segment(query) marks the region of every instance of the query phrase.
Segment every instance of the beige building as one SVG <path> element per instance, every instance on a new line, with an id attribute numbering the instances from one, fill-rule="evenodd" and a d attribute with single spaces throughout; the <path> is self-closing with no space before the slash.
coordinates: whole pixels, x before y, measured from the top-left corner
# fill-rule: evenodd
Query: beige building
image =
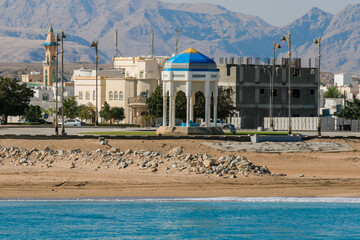
<path id="1" fill-rule="evenodd" d="M 26 74 L 22 75 L 22 82 L 25 83 L 41 83 L 43 82 L 43 78 L 40 72 L 30 72 L 30 74 Z"/>
<path id="2" fill-rule="evenodd" d="M 125 117 L 122 123 L 131 123 L 144 125 L 144 120 L 143 116 L 147 116 L 146 103 L 146 96 L 155 90 L 160 82 L 161 74 L 164 64 L 167 58 L 163 57 L 148 58 L 144 57 L 114 57 L 114 69 L 98 70 L 98 105 L 99 113 L 106 100 L 110 107 L 124 107 Z M 74 71 L 75 95 L 79 104 L 87 104 L 91 103 L 95 108 L 96 104 L 96 70 L 89 70 L 84 68 Z"/>

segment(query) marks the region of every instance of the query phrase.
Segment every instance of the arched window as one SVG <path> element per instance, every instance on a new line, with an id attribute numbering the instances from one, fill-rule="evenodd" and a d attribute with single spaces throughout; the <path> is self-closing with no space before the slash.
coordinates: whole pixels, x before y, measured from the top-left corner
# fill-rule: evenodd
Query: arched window
<path id="1" fill-rule="evenodd" d="M 123 100 L 123 92 L 121 90 L 120 95 L 120 96 L 119 100 Z"/>
<path id="2" fill-rule="evenodd" d="M 113 100 L 113 92 L 111 90 L 109 93 L 109 100 Z"/>
<path id="3" fill-rule="evenodd" d="M 86 100 L 90 100 L 90 92 L 88 91 L 86 91 Z"/>
<path id="4" fill-rule="evenodd" d="M 96 91 L 94 89 L 93 94 L 93 100 L 96 100 Z"/>
<path id="5" fill-rule="evenodd" d="M 114 100 L 118 100 L 119 98 L 119 96 L 117 91 L 115 91 L 114 96 Z"/>
<path id="6" fill-rule="evenodd" d="M 79 91 L 79 99 L 83 99 L 83 92 L 81 91 Z"/>

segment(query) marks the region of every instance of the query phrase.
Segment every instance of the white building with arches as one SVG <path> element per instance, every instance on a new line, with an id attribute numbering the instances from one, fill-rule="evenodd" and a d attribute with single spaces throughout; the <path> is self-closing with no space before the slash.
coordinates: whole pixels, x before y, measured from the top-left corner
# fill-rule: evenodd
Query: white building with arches
<path id="1" fill-rule="evenodd" d="M 125 118 L 122 123 L 137 124 L 144 125 L 144 120 L 143 116 L 147 114 L 146 96 L 154 91 L 160 82 L 161 74 L 166 57 L 156 57 L 152 58 L 142 57 L 114 57 L 114 69 L 98 70 L 98 100 L 99 112 L 106 101 L 112 107 L 120 107 L 124 108 Z M 74 71 L 75 95 L 79 105 L 84 104 L 90 104 L 96 107 L 96 70 L 90 70 L 84 67 Z"/>

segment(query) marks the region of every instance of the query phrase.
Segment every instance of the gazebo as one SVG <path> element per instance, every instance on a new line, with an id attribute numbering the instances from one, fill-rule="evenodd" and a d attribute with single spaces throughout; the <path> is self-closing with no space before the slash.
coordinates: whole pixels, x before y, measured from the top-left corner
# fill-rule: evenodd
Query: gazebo
<path id="1" fill-rule="evenodd" d="M 222 133 L 221 129 L 217 128 L 216 119 L 214 122 L 214 126 L 210 126 L 211 104 L 211 96 L 213 96 L 214 102 L 213 115 L 215 120 L 217 117 L 217 105 L 218 89 L 219 73 L 215 62 L 210 58 L 204 55 L 192 48 L 189 49 L 171 58 L 165 63 L 164 70 L 162 73 L 163 91 L 163 123 L 162 132 L 164 133 L 164 129 L 169 128 L 166 132 L 170 131 L 174 132 L 175 124 L 175 99 L 178 92 L 183 91 L 186 96 L 186 128 L 190 128 L 190 122 L 195 120 L 193 119 L 194 115 L 195 95 L 198 92 L 202 92 L 205 97 L 205 127 L 208 131 L 201 130 L 206 134 L 216 134 L 216 132 Z M 169 94 L 169 121 L 167 121 L 167 97 Z M 188 129 L 186 129 L 187 134 L 191 134 Z M 195 130 L 196 134 L 200 134 L 198 130 Z M 184 133 L 184 128 L 179 130 Z M 167 122 L 169 123 L 167 127 Z"/>

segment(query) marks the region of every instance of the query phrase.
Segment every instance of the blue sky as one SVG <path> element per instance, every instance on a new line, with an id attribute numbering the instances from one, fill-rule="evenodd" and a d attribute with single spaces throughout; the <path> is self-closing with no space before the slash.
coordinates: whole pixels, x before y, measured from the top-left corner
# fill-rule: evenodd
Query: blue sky
<path id="1" fill-rule="evenodd" d="M 217 4 L 237 12 L 258 16 L 260 17 L 270 24 L 276 26 L 280 26 L 288 24 L 310 11 L 313 7 L 317 7 L 326 12 L 333 13 L 337 13 L 349 4 L 360 3 L 360 0 L 161 0 L 166 2 L 181 3 L 187 2 L 192 3 L 199 3 L 201 2 Z"/>

